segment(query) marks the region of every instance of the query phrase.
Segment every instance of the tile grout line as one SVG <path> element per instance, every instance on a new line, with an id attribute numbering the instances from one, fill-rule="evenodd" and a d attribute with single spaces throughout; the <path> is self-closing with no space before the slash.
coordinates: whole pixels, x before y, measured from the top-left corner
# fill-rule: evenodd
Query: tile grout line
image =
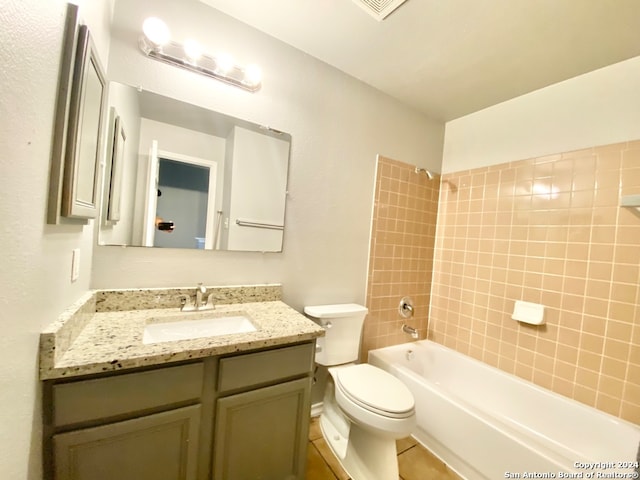
<path id="1" fill-rule="evenodd" d="M 316 450 L 332 474 L 335 480 L 339 480 L 340 476 L 339 472 L 336 472 L 329 461 L 326 459 L 320 450 L 316 445 L 316 441 L 318 441 L 322 439 L 317 439 L 312 441 L 311 442 L 313 446 Z M 349 476 L 348 480 L 351 480 Z"/>
<path id="2" fill-rule="evenodd" d="M 322 454 L 322 453 L 317 447 L 315 443 L 315 440 L 312 441 L 310 441 L 310 442 L 312 446 L 318 454 L 327 467 L 331 473 L 333 477 L 334 478 L 330 480 L 338 480 L 338 477 L 331 467 L 331 466 L 326 460 Z"/>

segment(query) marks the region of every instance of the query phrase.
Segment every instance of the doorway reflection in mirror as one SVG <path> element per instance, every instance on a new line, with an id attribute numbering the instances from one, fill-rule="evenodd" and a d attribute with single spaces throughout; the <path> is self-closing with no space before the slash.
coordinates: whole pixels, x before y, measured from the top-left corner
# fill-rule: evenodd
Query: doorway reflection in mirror
<path id="1" fill-rule="evenodd" d="M 99 236 L 100 245 L 117 245 L 269 252 L 282 250 L 291 136 L 278 130 L 264 127 L 170 98 L 112 82 L 110 86 L 109 101 L 126 121 L 129 131 L 123 159 L 122 201 L 122 219 L 117 225 L 102 221 Z M 157 216 L 173 224 L 172 234 L 168 235 L 156 225 Z M 280 228 L 261 228 L 260 225 L 274 225 Z"/>

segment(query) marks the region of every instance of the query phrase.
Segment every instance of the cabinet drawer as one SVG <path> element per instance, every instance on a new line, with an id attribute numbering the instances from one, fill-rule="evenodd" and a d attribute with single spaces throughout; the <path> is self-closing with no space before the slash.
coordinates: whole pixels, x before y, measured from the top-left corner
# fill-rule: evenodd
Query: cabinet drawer
<path id="1" fill-rule="evenodd" d="M 202 394 L 203 368 L 202 362 L 187 365 L 163 368 L 137 373 L 126 374 L 110 377 L 53 385 L 54 427 L 112 417 L 193 400 L 199 400 Z"/>
<path id="2" fill-rule="evenodd" d="M 314 358 L 314 343 L 310 343 L 289 347 L 249 354 L 245 354 L 221 359 L 219 365 L 219 373 L 218 390 L 221 394 L 227 391 L 240 389 L 256 385 L 269 383 L 292 377 L 309 374 L 313 370 Z"/>

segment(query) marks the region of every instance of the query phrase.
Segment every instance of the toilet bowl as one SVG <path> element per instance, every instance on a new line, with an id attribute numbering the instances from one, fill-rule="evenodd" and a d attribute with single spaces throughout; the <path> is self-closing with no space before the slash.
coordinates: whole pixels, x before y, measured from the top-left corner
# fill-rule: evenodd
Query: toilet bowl
<path id="1" fill-rule="evenodd" d="M 399 435 L 407 436 L 415 424 L 415 404 L 412 394 L 404 384 L 387 372 L 368 364 L 361 364 L 329 369 L 334 380 L 336 401 L 346 415 L 364 426 L 378 431 L 382 434 L 395 438 Z"/>
<path id="2" fill-rule="evenodd" d="M 326 334 L 318 348 L 316 359 L 317 364 L 328 366 L 329 377 L 324 397 L 323 408 L 320 418 L 320 425 L 323 436 L 347 473 L 354 480 L 398 480 L 398 470 L 395 440 L 410 435 L 416 425 L 414 398 L 408 388 L 399 380 L 387 372 L 368 364 L 351 363 L 357 359 L 362 325 L 368 309 L 354 304 L 306 307 L 304 312 L 326 328 Z"/>

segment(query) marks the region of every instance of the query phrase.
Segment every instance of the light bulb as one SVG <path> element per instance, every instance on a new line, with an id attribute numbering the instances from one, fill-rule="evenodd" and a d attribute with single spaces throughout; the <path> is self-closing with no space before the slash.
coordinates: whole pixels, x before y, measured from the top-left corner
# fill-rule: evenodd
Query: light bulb
<path id="1" fill-rule="evenodd" d="M 252 64 L 247 66 L 244 70 L 244 76 L 243 83 L 248 85 L 255 86 L 259 85 L 262 79 L 262 73 L 261 68 L 254 64 Z"/>
<path id="2" fill-rule="evenodd" d="M 148 17 L 143 24 L 143 32 L 148 40 L 157 46 L 161 46 L 167 44 L 170 39 L 170 32 L 166 24 L 160 19 L 156 17 Z"/>
<path id="3" fill-rule="evenodd" d="M 234 64 L 233 59 L 231 55 L 226 53 L 223 53 L 216 56 L 215 61 L 216 67 L 215 72 L 223 75 L 230 71 Z"/>
<path id="4" fill-rule="evenodd" d="M 195 40 L 190 38 L 190 39 L 185 40 L 184 45 L 184 49 L 185 53 L 189 59 L 193 62 L 197 61 L 201 56 L 202 54 L 202 48 L 200 44 Z"/>

